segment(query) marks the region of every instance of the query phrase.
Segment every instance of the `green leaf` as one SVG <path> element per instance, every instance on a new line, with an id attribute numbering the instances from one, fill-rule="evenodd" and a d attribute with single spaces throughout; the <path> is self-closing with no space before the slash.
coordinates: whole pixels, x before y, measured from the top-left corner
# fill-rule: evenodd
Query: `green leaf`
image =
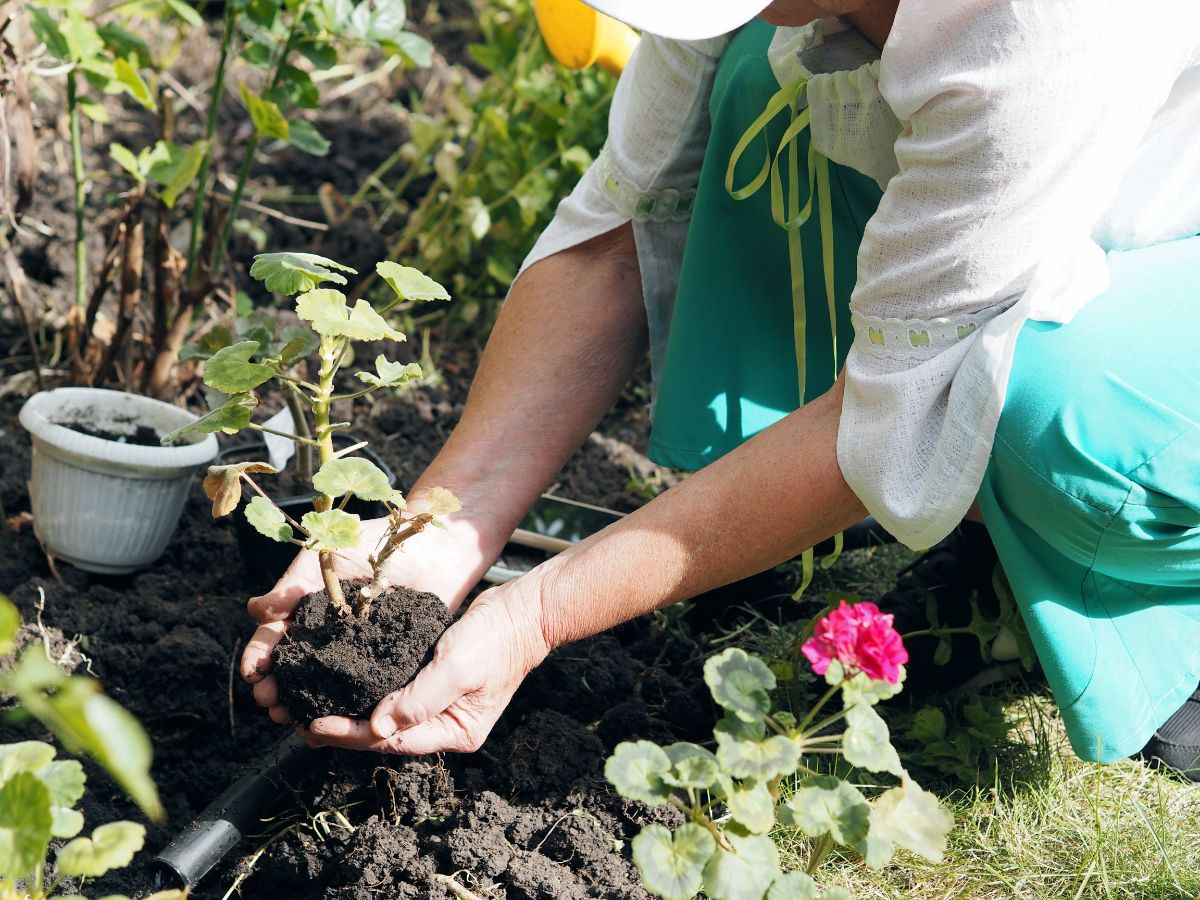
<path id="1" fill-rule="evenodd" d="M 69 10 L 61 21 L 59 28 L 69 49 L 69 58 L 79 63 L 89 63 L 100 62 L 97 58 L 104 51 L 104 44 L 95 27 L 89 20 L 73 10 Z"/>
<path id="2" fill-rule="evenodd" d="M 728 834 L 728 838 L 733 847 L 733 852 L 716 852 L 710 858 L 704 870 L 704 890 L 710 900 L 761 900 L 772 884 L 781 875 L 777 848 L 769 837 L 758 835 L 743 836 Z"/>
<path id="3" fill-rule="evenodd" d="M 831 775 L 808 776 L 800 781 L 795 792 L 781 808 L 781 822 L 797 827 L 811 837 L 819 837 L 829 833 L 838 843 L 848 846 L 855 846 L 864 839 L 867 833 L 871 807 L 857 788 Z"/>
<path id="4" fill-rule="evenodd" d="M 257 135 L 261 138 L 275 138 L 286 142 L 289 137 L 289 122 L 275 102 L 256 95 L 243 83 L 238 85 L 241 98 L 249 113 Z"/>
<path id="5" fill-rule="evenodd" d="M 777 680 L 762 660 L 747 653 L 739 648 L 730 648 L 706 661 L 704 668 L 704 679 L 709 687 L 715 701 L 722 707 L 746 722 L 759 720 L 769 712 L 770 706 L 769 690 L 774 689 Z"/>
<path id="6" fill-rule="evenodd" d="M 100 124 L 107 124 L 111 121 L 109 115 L 105 108 L 101 103 L 85 97 L 81 97 L 76 102 L 81 113 L 91 120 Z"/>
<path id="7" fill-rule="evenodd" d="M 405 364 L 388 361 L 385 356 L 381 354 L 375 360 L 376 374 L 364 371 L 357 373 L 357 377 L 360 381 L 378 388 L 399 387 L 413 381 L 419 380 L 423 375 L 420 365 L 416 363 Z"/>
<path id="8" fill-rule="evenodd" d="M 723 769 L 735 778 L 751 778 L 764 781 L 779 776 L 795 772 L 799 762 L 799 750 L 795 743 L 787 737 L 776 735 L 760 739 L 746 739 L 731 733 L 725 719 L 717 724 L 714 734 L 717 742 L 717 757 Z"/>
<path id="9" fill-rule="evenodd" d="M 0 593 L 0 658 L 11 653 L 15 645 L 16 637 L 22 623 L 20 613 L 14 604 L 4 595 Z"/>
<path id="10" fill-rule="evenodd" d="M 217 325 L 210 329 L 202 335 L 193 343 L 182 345 L 178 356 L 181 361 L 190 360 L 206 360 L 220 350 L 234 343 L 234 336 L 228 328 L 222 325 Z"/>
<path id="11" fill-rule="evenodd" d="M 123 58 L 117 57 L 113 63 L 116 79 L 133 98 L 145 108 L 154 111 L 156 107 L 154 97 L 148 86 L 136 68 Z"/>
<path id="12" fill-rule="evenodd" d="M 318 88 L 310 75 L 302 69 L 291 65 L 285 65 L 281 70 L 281 80 L 280 89 L 282 93 L 300 108 L 309 109 L 319 108 L 320 103 L 320 97 Z"/>
<path id="13" fill-rule="evenodd" d="M 191 27 L 198 28 L 203 25 L 203 20 L 199 14 L 187 0 L 164 0 L 165 4 L 169 7 L 174 14 Z"/>
<path id="14" fill-rule="evenodd" d="M 123 169 L 140 184 L 145 181 L 145 175 L 137 157 L 124 145 L 114 142 L 109 145 L 110 157 Z"/>
<path id="15" fill-rule="evenodd" d="M 946 733 L 946 718 L 942 710 L 935 707 L 922 707 L 913 715 L 912 724 L 904 736 L 909 739 L 927 745 L 944 740 Z"/>
<path id="16" fill-rule="evenodd" d="M 665 900 L 691 900 L 702 888 L 704 868 L 715 851 L 715 840 L 707 830 L 695 823 L 686 823 L 673 833 L 661 825 L 649 825 L 633 838 L 631 850 L 634 862 L 641 873 L 644 887 L 653 894 Z"/>
<path id="17" fill-rule="evenodd" d="M 42 866 L 52 835 L 52 817 L 50 792 L 43 782 L 30 772 L 21 772 L 14 775 L 0 787 L 0 875 L 12 878 L 20 877 Z"/>
<path id="18" fill-rule="evenodd" d="M 289 367 L 299 360 L 307 356 L 319 347 L 320 339 L 312 330 L 305 326 L 289 326 L 283 330 L 284 345 L 278 355 L 280 364 L 285 367 Z"/>
<path id="19" fill-rule="evenodd" d="M 800 872 L 790 872 L 781 875 L 773 882 L 764 900 L 817 900 L 817 885 L 810 875 Z"/>
<path id="20" fill-rule="evenodd" d="M 212 501 L 212 517 L 219 518 L 228 515 L 240 502 L 242 494 L 242 476 L 254 474 L 278 474 L 278 470 L 267 463 L 253 461 L 237 464 L 210 466 L 203 482 L 203 489 L 207 497 Z"/>
<path id="21" fill-rule="evenodd" d="M 447 301 L 452 298 L 444 287 L 415 268 L 403 266 L 391 261 L 377 262 L 376 270 L 378 274 L 392 289 L 399 299 L 410 301 L 429 301 L 440 300 Z"/>
<path id="22" fill-rule="evenodd" d="M 143 68 L 150 68 L 153 63 L 151 51 L 148 45 L 144 39 L 128 30 L 116 22 L 109 22 L 97 27 L 98 32 L 110 52 L 115 56 L 123 57 Z"/>
<path id="23" fill-rule="evenodd" d="M 843 705 L 847 707 L 858 705 L 872 706 L 883 700 L 889 699 L 902 691 L 906 677 L 906 669 L 900 665 L 898 681 L 894 684 L 883 680 L 874 680 L 859 671 L 851 678 L 841 680 Z"/>
<path id="24" fill-rule="evenodd" d="M 83 827 L 83 816 L 72 808 L 84 794 L 86 778 L 81 764 L 75 760 L 55 760 L 34 773 L 46 786 L 50 793 L 51 801 L 51 810 L 53 818 L 52 833 L 54 837 L 63 838 L 74 837 Z"/>
<path id="25" fill-rule="evenodd" d="M 920 788 L 915 782 L 905 778 L 901 786 L 893 788 L 876 798 L 872 806 L 869 831 L 865 840 L 858 846 L 870 868 L 881 868 L 890 861 L 896 847 L 907 849 L 933 862 L 942 863 L 949 833 L 953 826 L 953 816 L 940 805 L 936 797 Z"/>
<path id="26" fill-rule="evenodd" d="M 318 255 L 292 252 L 257 254 L 250 270 L 250 276 L 263 282 L 267 290 L 289 296 L 314 289 L 324 282 L 331 282 L 344 285 L 347 279 L 337 271 L 357 274 L 356 270 Z"/>
<path id="27" fill-rule="evenodd" d="M 260 348 L 259 341 L 241 341 L 217 351 L 205 364 L 204 383 L 226 394 L 239 394 L 247 392 L 269 380 L 276 372 L 271 366 L 250 362 L 251 356 Z"/>
<path id="28" fill-rule="evenodd" d="M 398 341 L 405 341 L 405 336 L 389 326 L 385 320 L 363 299 L 357 300 L 353 308 L 348 310 L 346 297 L 339 291 L 328 289 L 315 289 L 298 296 L 296 309 L 299 317 L 311 323 L 314 331 L 324 336 L 341 336 L 360 341 L 372 341 L 387 338 Z"/>
<path id="29" fill-rule="evenodd" d="M 324 137 L 314 125 L 302 119 L 297 119 L 290 122 L 289 142 L 300 150 L 314 156 L 323 157 L 327 155 L 331 147 L 330 141 Z"/>
<path id="30" fill-rule="evenodd" d="M 265 69 L 270 67 L 272 60 L 272 50 L 269 44 L 256 40 L 247 42 L 242 49 L 241 54 L 242 59 L 252 66 Z"/>
<path id="31" fill-rule="evenodd" d="M 173 208 L 180 195 L 190 187 L 196 178 L 208 148 L 208 143 L 202 140 L 184 148 L 169 142 L 159 141 L 155 147 L 155 161 L 149 168 L 148 175 L 162 186 L 159 196 L 168 208 Z"/>
<path id="32" fill-rule="evenodd" d="M 359 457 L 348 457 L 327 461 L 313 477 L 313 485 L 320 493 L 336 498 L 348 493 L 363 500 L 380 501 L 392 498 L 395 492 L 386 474 L 370 460 Z"/>
<path id="33" fill-rule="evenodd" d="M 247 0 L 245 7 L 246 16 L 251 21 L 265 28 L 269 28 L 273 25 L 280 6 L 279 0 Z"/>
<path id="34" fill-rule="evenodd" d="M 715 755 L 708 750 L 693 743 L 679 742 L 667 746 L 664 750 L 671 764 L 671 770 L 663 776 L 663 780 L 674 787 L 687 788 L 706 789 L 713 785 L 720 773 L 720 765 Z"/>
<path id="35" fill-rule="evenodd" d="M 315 39 L 299 40 L 295 45 L 295 49 L 319 70 L 327 70 L 337 64 L 338 58 L 338 52 L 331 44 Z"/>
<path id="36" fill-rule="evenodd" d="M 461 503 L 451 491 L 441 487 L 433 487 L 423 499 L 422 505 L 425 512 L 435 516 L 449 515 L 462 509 Z"/>
<path id="37" fill-rule="evenodd" d="M 56 860 L 60 873 L 70 876 L 98 877 L 113 869 L 126 867 L 144 844 L 145 830 L 141 824 L 127 821 L 117 821 L 100 826 L 93 831 L 91 838 L 75 838 L 59 851 Z"/>
<path id="38" fill-rule="evenodd" d="M 226 434 L 233 434 L 249 425 L 252 411 L 257 404 L 257 400 L 252 394 L 239 394 L 231 397 L 225 404 L 210 412 L 195 422 L 170 432 L 161 439 L 161 443 L 167 445 L 181 435 L 192 432 L 209 433 L 222 432 Z"/>
<path id="39" fill-rule="evenodd" d="M 24 741 L 0 746 L 0 784 L 6 783 L 13 776 L 22 772 L 35 773 L 46 766 L 54 760 L 57 751 L 52 745 L 39 741 Z"/>
<path id="40" fill-rule="evenodd" d="M 279 508 L 262 496 L 255 496 L 250 501 L 245 510 L 245 516 L 248 523 L 264 536 L 279 542 L 287 542 L 293 538 L 293 530 L 287 522 L 283 513 Z"/>
<path id="41" fill-rule="evenodd" d="M 764 834 L 770 831 L 775 823 L 775 804 L 766 783 L 749 781 L 737 786 L 726 795 L 725 801 L 733 820 L 744 827 L 749 832 L 755 834 Z"/>
<path id="42" fill-rule="evenodd" d="M 850 763 L 873 772 L 888 772 L 901 777 L 905 774 L 899 758 L 890 741 L 890 735 L 886 724 L 873 707 L 866 705 L 855 705 L 849 709 L 846 715 L 846 730 L 843 737 L 842 756 Z"/>
<path id="43" fill-rule="evenodd" d="M 397 34 L 391 39 L 380 42 L 384 47 L 400 53 L 414 66 L 424 68 L 432 65 L 433 47 L 429 41 L 411 32 L 404 31 Z"/>
<path id="44" fill-rule="evenodd" d="M 622 796 L 653 806 L 663 803 L 671 796 L 672 789 L 666 778 L 672 767 L 671 761 L 663 749 L 649 741 L 619 743 L 607 761 L 605 767 L 605 777 Z"/>
<path id="45" fill-rule="evenodd" d="M 360 542 L 360 517 L 337 509 L 333 509 L 322 512 L 310 512 L 305 514 L 301 520 L 301 525 L 312 541 L 311 549 L 329 551 L 355 548 Z"/>
<path id="46" fill-rule="evenodd" d="M 27 8 L 31 27 L 38 41 L 46 45 L 47 51 L 53 56 L 61 60 L 68 60 L 70 56 L 70 48 L 57 22 L 46 10 L 34 5 Z"/>

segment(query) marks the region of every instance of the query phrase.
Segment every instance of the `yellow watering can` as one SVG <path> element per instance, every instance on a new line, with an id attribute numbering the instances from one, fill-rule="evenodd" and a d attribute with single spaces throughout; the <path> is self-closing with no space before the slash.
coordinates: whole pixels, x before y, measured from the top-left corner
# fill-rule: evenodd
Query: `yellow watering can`
<path id="1" fill-rule="evenodd" d="M 540 31 L 552 54 L 563 65 L 571 69 L 584 69 L 596 63 L 615 76 L 620 74 L 640 39 L 637 33 L 626 25 L 593 9 L 580 0 L 535 0 L 535 12 Z"/>

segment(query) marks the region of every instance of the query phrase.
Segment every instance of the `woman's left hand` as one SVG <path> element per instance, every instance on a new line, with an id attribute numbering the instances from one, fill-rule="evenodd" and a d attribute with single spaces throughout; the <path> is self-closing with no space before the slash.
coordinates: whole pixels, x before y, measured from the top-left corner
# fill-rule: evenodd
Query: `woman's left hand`
<path id="1" fill-rule="evenodd" d="M 337 717 L 320 718 L 298 732 L 312 746 L 331 746 L 420 756 L 438 751 L 472 752 L 481 746 L 526 675 L 544 660 L 549 650 L 541 624 L 541 609 L 536 590 L 521 586 L 523 581 L 532 584 L 535 579 L 525 578 L 483 592 L 438 641 L 432 661 L 405 687 L 381 699 L 368 721 Z"/>

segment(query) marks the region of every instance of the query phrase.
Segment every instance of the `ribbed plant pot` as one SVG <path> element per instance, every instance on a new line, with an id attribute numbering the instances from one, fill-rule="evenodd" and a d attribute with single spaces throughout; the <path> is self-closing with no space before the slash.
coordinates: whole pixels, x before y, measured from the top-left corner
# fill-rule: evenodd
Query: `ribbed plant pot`
<path id="1" fill-rule="evenodd" d="M 91 388 L 60 388 L 34 394 L 20 410 L 20 423 L 32 435 L 33 451 L 30 489 L 35 532 L 45 548 L 56 557 L 89 572 L 118 574 L 131 572 L 151 563 L 162 554 L 177 524 L 187 498 L 191 478 L 199 466 L 214 459 L 219 447 L 213 435 L 187 434 L 171 446 L 145 446 L 92 436 L 65 427 L 69 424 L 115 434 L 133 434 L 139 425 L 148 427 L 163 435 L 197 419 L 195 415 L 169 404 L 129 393 Z"/>

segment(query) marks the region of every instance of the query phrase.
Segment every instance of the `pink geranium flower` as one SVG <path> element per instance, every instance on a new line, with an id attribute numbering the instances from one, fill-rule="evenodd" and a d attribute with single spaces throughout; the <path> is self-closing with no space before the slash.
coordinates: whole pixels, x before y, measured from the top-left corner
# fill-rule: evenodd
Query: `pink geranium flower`
<path id="1" fill-rule="evenodd" d="M 860 671 L 873 680 L 880 680 L 895 684 L 899 678 L 899 667 L 908 661 L 908 654 L 899 635 L 893 626 L 893 615 L 882 613 L 874 603 L 862 602 L 852 605 L 841 599 L 837 609 L 831 611 L 817 623 L 813 635 L 801 648 L 816 674 L 824 675 L 835 658 L 846 669 L 848 677 Z"/>

